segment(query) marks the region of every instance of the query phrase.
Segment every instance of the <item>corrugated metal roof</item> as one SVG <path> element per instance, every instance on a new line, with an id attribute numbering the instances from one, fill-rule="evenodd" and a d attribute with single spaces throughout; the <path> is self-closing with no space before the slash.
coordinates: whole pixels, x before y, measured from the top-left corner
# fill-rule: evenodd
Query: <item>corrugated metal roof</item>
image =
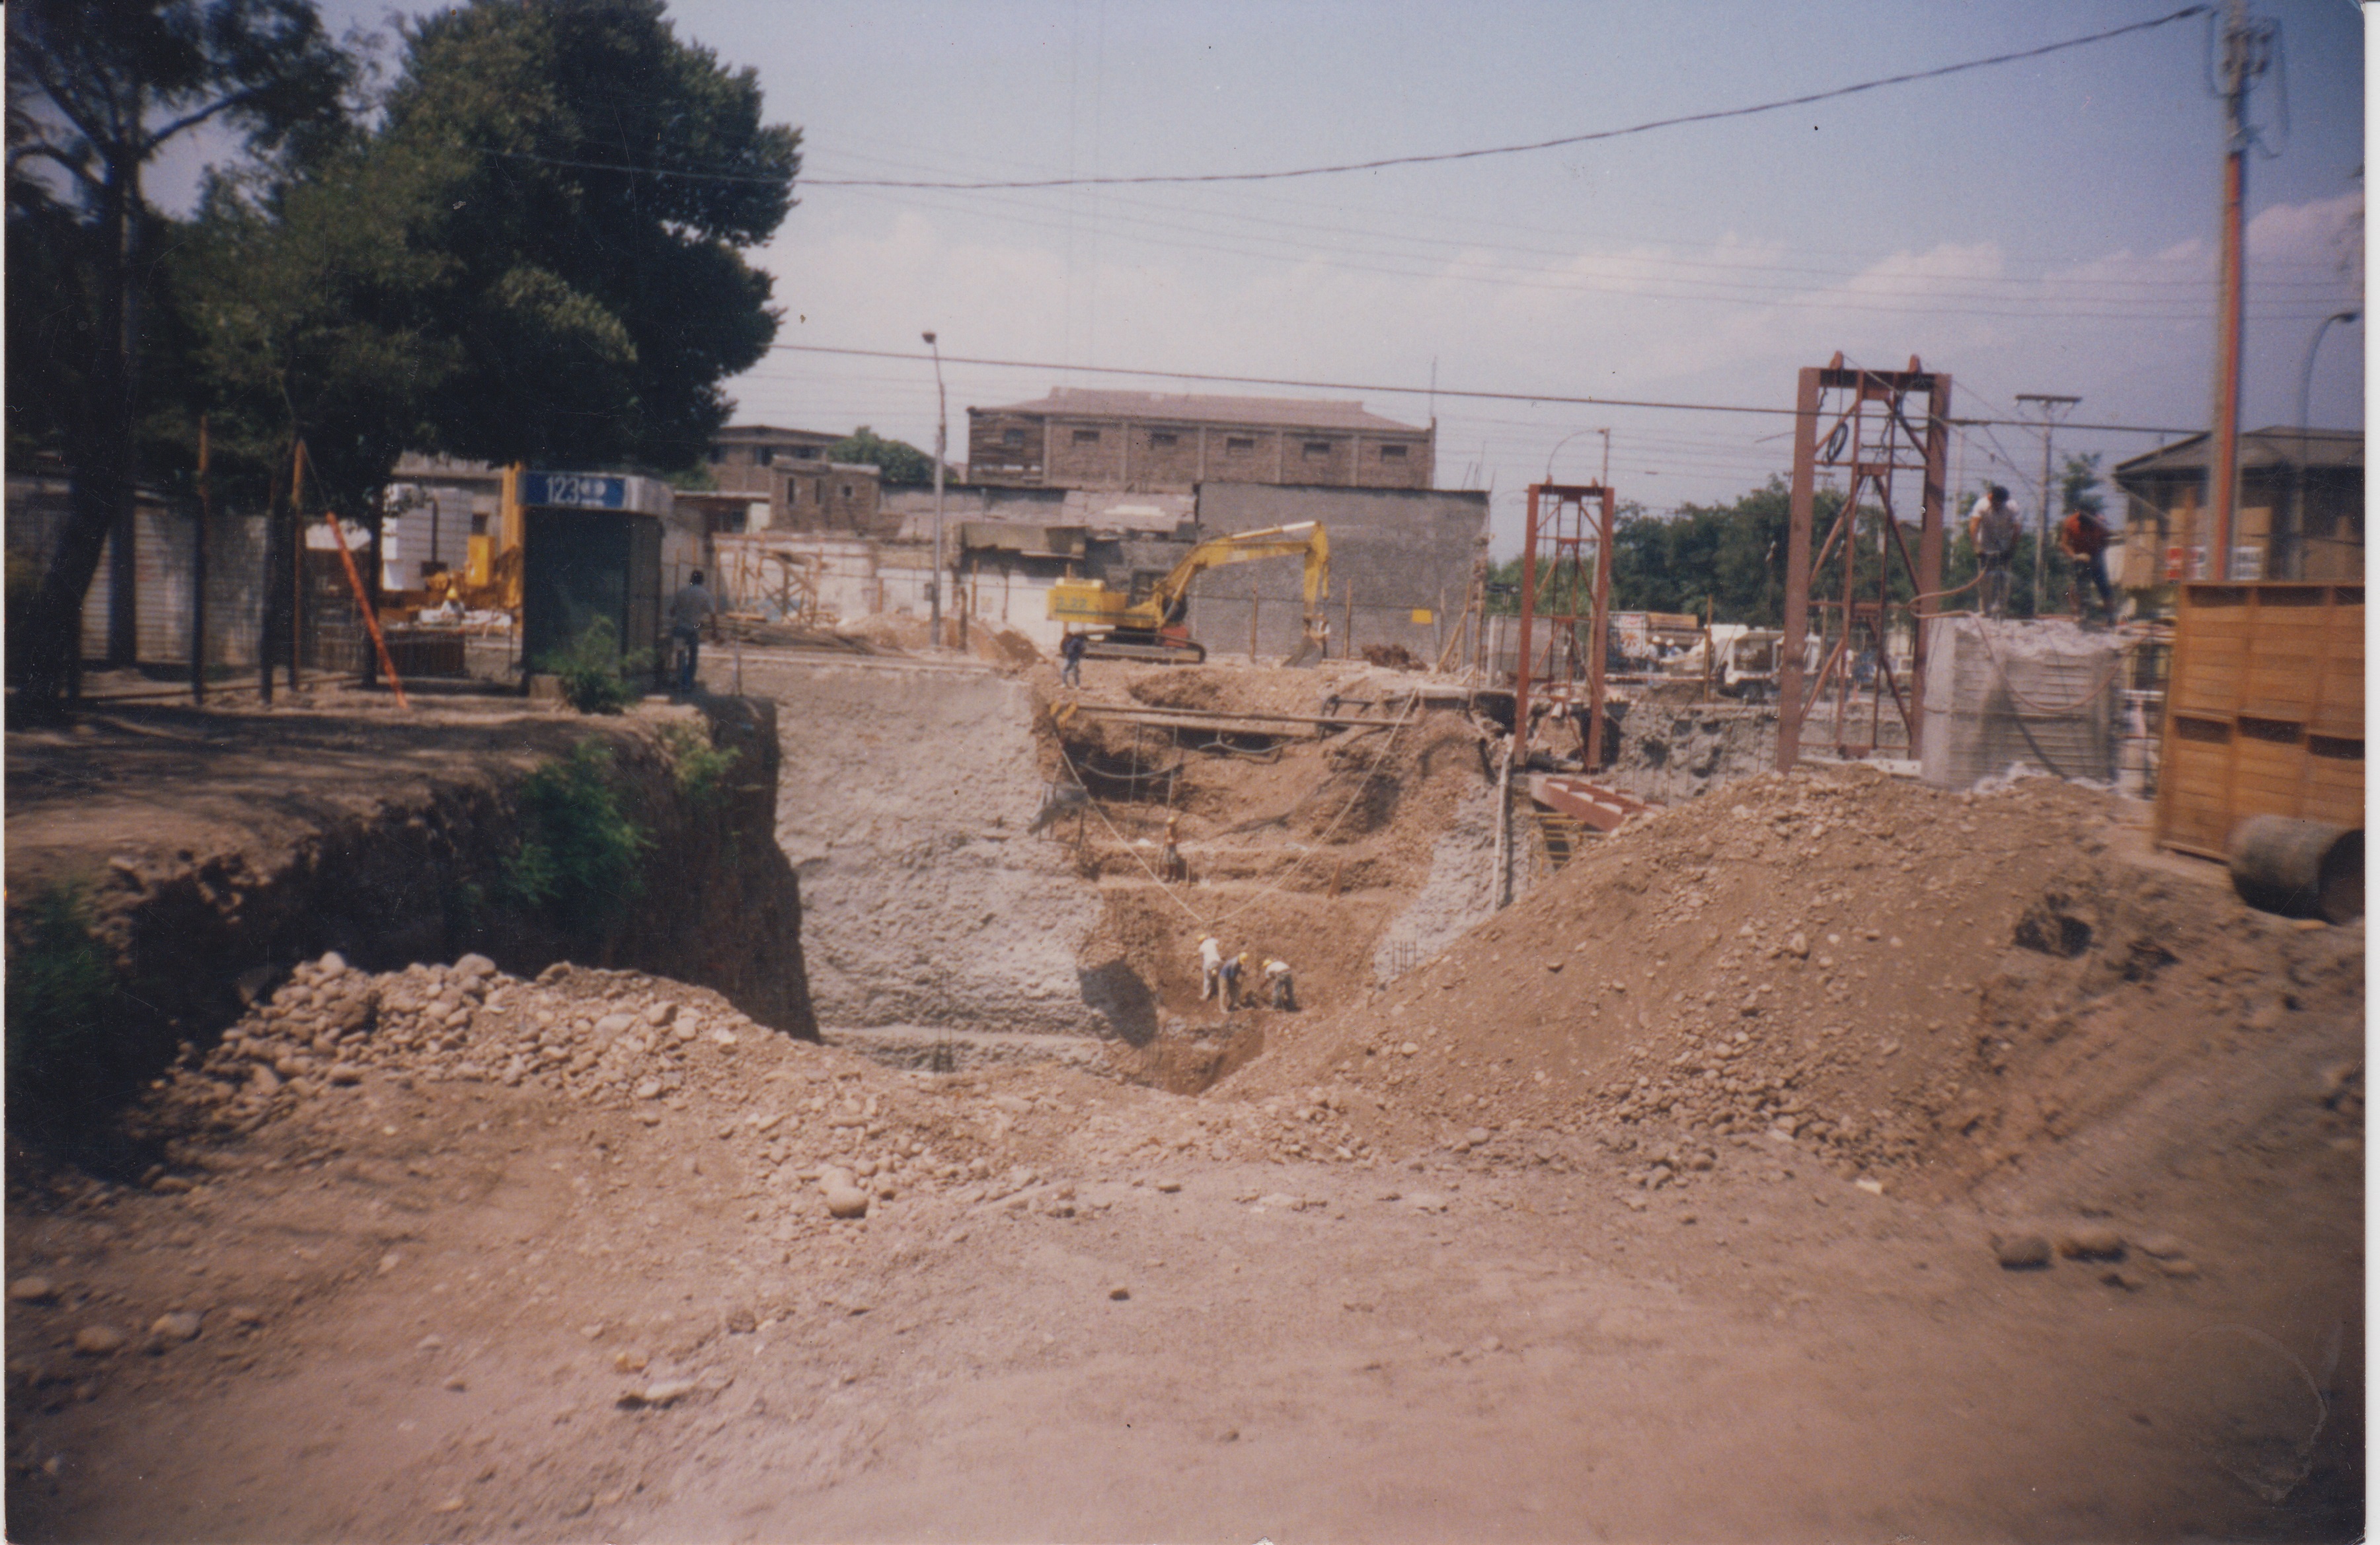
<path id="1" fill-rule="evenodd" d="M 1358 401 L 1163 393 L 1106 389 L 1056 387 L 1043 399 L 995 407 L 970 408 L 969 412 L 1035 414 L 1055 416 L 1119 417 L 1169 422 L 1424 434 L 1427 428 L 1390 419 L 1366 411 Z"/>
<path id="2" fill-rule="evenodd" d="M 2243 467 L 2303 465 L 2312 467 L 2361 467 L 2363 464 L 2363 434 L 2360 431 L 2276 426 L 2240 434 L 2240 461 Z M 2211 459 L 2210 437 L 2203 432 L 2118 464 L 2113 473 L 2119 477 L 2177 472 L 2204 473 Z"/>

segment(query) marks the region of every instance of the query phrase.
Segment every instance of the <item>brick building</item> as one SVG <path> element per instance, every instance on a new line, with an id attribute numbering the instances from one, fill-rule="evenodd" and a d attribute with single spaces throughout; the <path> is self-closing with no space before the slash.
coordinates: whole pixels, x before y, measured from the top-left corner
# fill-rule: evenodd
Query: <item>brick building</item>
<path id="1" fill-rule="evenodd" d="M 1209 480 L 1275 485 L 1425 489 L 1433 487 L 1435 431 L 1369 414 L 1357 402 L 1173 394 L 1060 387 L 1038 401 L 968 410 L 968 480 L 984 486 L 1186 492 Z"/>
<path id="2" fill-rule="evenodd" d="M 740 512 L 725 497 L 707 497 L 705 502 L 720 513 L 715 529 L 732 532 L 776 530 L 874 537 L 890 534 L 882 518 L 881 471 L 872 465 L 831 461 L 829 449 L 844 436 L 765 426 L 732 426 L 721 430 L 709 452 L 709 466 L 717 496 L 744 495 Z"/>

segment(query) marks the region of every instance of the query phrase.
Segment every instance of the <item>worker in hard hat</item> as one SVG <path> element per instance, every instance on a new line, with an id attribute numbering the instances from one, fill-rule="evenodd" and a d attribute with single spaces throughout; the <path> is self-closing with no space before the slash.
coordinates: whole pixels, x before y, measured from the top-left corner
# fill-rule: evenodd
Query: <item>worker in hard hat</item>
<path id="1" fill-rule="evenodd" d="M 1223 959 L 1219 940 L 1210 935 L 1201 940 L 1198 952 L 1201 970 L 1201 983 L 1200 1002 L 1210 1001 L 1216 995 Z"/>
<path id="2" fill-rule="evenodd" d="M 1164 883 L 1176 884 L 1185 882 L 1187 878 L 1186 865 L 1179 848 L 1180 812 L 1168 814 L 1160 853 L 1160 876 Z"/>
<path id="3" fill-rule="evenodd" d="M 1264 973 L 1269 991 L 1271 1007 L 1277 1010 L 1296 1011 L 1292 968 L 1282 960 L 1271 958 L 1265 962 Z"/>
<path id="4" fill-rule="evenodd" d="M 1251 959 L 1247 952 L 1243 951 L 1224 959 L 1220 969 L 1226 1011 L 1233 1010 L 1243 1006 L 1243 984 L 1246 980 Z M 1252 994 L 1245 1001 L 1253 1003 Z"/>

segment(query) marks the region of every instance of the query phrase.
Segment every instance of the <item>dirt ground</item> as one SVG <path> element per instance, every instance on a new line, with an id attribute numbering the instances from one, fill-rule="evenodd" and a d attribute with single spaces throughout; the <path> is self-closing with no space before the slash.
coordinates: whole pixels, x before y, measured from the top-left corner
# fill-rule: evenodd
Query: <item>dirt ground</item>
<path id="1" fill-rule="evenodd" d="M 1053 1064 L 912 1074 L 768 1032 L 706 990 L 636 973 L 562 967 L 527 983 L 472 960 L 380 973 L 314 964 L 162 1081 L 140 1114 L 171 1161 L 135 1187 L 18 1165 L 6 1210 L 8 1534 L 22 1539 L 2116 1539 L 2356 1538 L 2362 1524 L 2362 926 L 2308 928 L 2246 911 L 2209 867 L 2149 853 L 2133 805 L 2039 779 L 1968 800 L 1854 771 L 1732 783 L 1611 839 L 1383 989 L 1357 950 L 1318 1010 L 1257 1016 L 1264 1052 L 1197 1096 Z M 1405 896 L 1431 862 L 1392 822 L 1368 838 Z"/>

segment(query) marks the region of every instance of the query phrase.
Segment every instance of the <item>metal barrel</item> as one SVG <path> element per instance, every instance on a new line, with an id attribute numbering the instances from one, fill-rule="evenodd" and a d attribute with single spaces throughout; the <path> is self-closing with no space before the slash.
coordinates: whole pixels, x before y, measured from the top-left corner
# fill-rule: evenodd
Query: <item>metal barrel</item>
<path id="1" fill-rule="evenodd" d="M 2266 815 L 2248 817 L 2235 826 L 2226 848 L 2235 891 L 2252 907 L 2287 916 L 2317 917 L 2341 924 L 2363 915 L 2363 833 L 2358 828 Z"/>

